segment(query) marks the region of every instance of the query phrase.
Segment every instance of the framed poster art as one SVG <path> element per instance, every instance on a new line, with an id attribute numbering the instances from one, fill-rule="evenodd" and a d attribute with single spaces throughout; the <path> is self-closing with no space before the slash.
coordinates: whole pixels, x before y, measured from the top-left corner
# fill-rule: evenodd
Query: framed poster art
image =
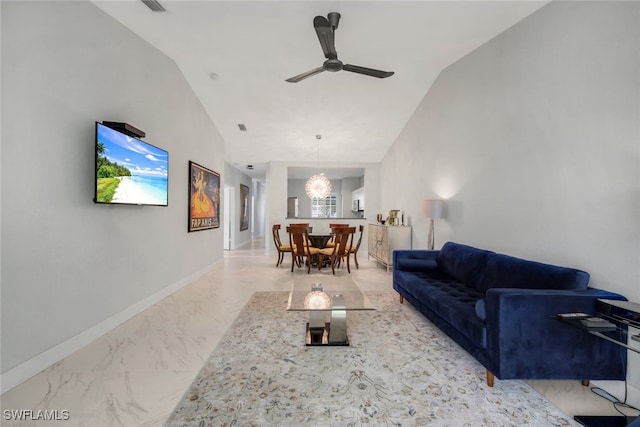
<path id="1" fill-rule="evenodd" d="M 219 220 L 220 196 L 220 177 L 219 173 L 213 171 L 194 162 L 189 161 L 189 192 L 188 215 L 188 232 L 217 228 L 220 226 Z"/>
<path id="2" fill-rule="evenodd" d="M 249 207 L 249 187 L 242 184 L 240 184 L 240 231 L 248 230 L 249 226 L 249 215 L 248 211 Z"/>

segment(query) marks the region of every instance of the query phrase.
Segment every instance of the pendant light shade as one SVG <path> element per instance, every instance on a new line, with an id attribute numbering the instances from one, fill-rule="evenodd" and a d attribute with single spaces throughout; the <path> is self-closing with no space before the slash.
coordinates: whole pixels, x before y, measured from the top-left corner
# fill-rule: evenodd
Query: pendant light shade
<path id="1" fill-rule="evenodd" d="M 322 174 L 316 174 L 308 179 L 305 185 L 305 191 L 309 198 L 319 198 L 323 199 L 329 196 L 331 192 L 331 184 L 329 180 Z"/>
<path id="2" fill-rule="evenodd" d="M 319 140 L 321 139 L 321 135 L 315 135 L 318 142 L 318 173 L 314 175 L 308 179 L 305 185 L 305 190 L 308 197 L 312 199 L 314 198 L 323 199 L 327 197 L 331 194 L 331 184 L 329 179 L 319 172 Z"/>

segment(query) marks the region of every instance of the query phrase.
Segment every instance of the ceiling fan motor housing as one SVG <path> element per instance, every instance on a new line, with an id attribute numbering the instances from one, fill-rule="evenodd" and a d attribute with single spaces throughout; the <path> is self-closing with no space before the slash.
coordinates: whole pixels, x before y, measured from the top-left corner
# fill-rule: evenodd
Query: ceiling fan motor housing
<path id="1" fill-rule="evenodd" d="M 324 62 L 323 66 L 326 71 L 335 72 L 339 71 L 343 69 L 343 64 L 340 60 L 336 59 L 328 59 L 328 60 Z"/>

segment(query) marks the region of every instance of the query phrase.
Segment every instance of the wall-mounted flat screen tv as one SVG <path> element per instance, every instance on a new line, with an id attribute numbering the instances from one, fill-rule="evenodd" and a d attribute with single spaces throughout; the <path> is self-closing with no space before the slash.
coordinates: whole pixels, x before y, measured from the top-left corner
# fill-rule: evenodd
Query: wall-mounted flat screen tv
<path id="1" fill-rule="evenodd" d="M 96 121 L 95 134 L 95 191 L 94 202 L 105 204 L 122 204 L 164 206 L 168 206 L 168 152 L 145 142 L 127 135 L 104 125 Z"/>

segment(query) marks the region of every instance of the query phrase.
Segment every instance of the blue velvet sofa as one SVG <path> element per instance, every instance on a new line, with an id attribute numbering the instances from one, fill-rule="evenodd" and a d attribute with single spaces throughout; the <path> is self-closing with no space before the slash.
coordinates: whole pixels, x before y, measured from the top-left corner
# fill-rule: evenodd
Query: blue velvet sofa
<path id="1" fill-rule="evenodd" d="M 407 300 L 433 323 L 474 357 L 487 369 L 487 384 L 493 387 L 494 377 L 501 379 L 540 379 L 621 380 L 625 378 L 626 354 L 621 347 L 565 324 L 554 318 L 556 313 L 573 312 L 595 313 L 597 298 L 627 300 L 623 295 L 588 287 L 590 275 L 583 271 L 521 259 L 448 241 L 440 250 L 396 250 L 393 254 L 393 287 L 400 295 L 400 302 Z"/>

